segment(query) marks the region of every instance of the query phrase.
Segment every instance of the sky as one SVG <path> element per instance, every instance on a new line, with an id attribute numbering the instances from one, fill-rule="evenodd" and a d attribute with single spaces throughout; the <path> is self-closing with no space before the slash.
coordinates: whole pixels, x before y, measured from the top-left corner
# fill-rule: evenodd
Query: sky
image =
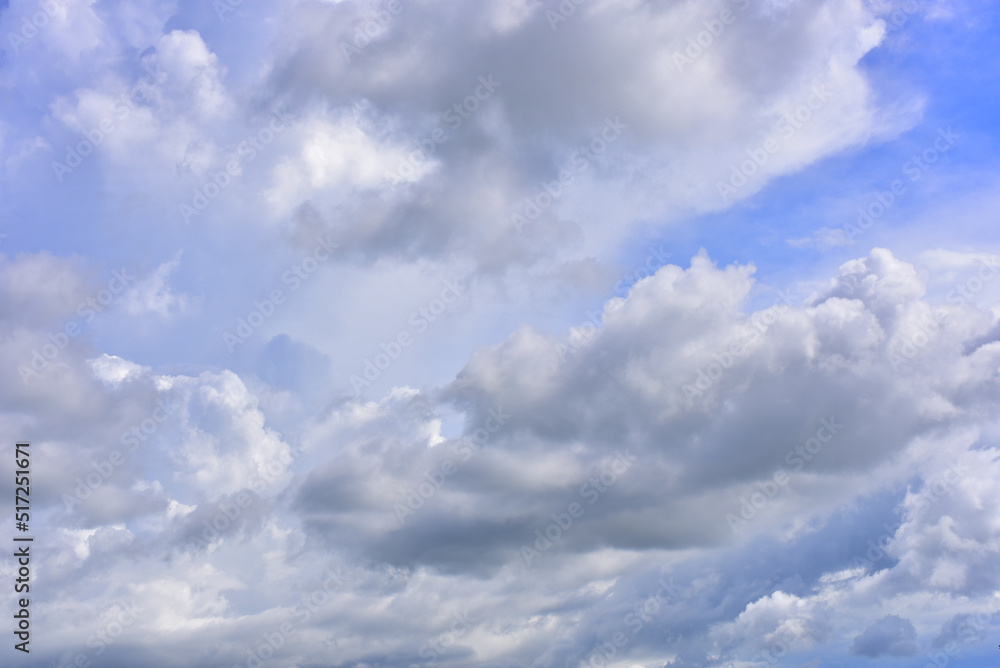
<path id="1" fill-rule="evenodd" d="M 7 622 L 3 666 L 290 668 L 644 668 L 995 667 L 1000 634 L 1000 238 L 1000 24 L 996 3 L 967 0 L 211 0 L 0 0 L 0 513 L 0 597 L 6 619 L 29 609 L 29 643 Z M 30 442 L 28 527 L 14 524 L 19 461 Z M 18 592 L 19 548 L 30 535 L 30 590 Z"/>

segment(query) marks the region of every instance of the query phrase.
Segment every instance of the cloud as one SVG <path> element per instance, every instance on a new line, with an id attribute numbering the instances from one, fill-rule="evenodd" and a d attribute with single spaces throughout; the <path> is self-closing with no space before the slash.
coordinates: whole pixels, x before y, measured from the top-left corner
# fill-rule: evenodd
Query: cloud
<path id="1" fill-rule="evenodd" d="M 830 248 L 850 245 L 852 241 L 843 229 L 834 229 L 823 227 L 816 231 L 813 236 L 786 240 L 789 245 L 796 248 L 810 247 L 824 250 Z"/>
<path id="2" fill-rule="evenodd" d="M 301 135 L 303 167 L 287 162 L 275 173 L 285 212 L 307 199 L 325 215 L 363 216 L 365 233 L 350 244 L 368 254 L 472 252 L 482 263 L 529 261 L 538 243 L 554 247 L 551 230 L 585 231 L 592 243 L 637 217 L 662 216 L 667 210 L 716 211 L 759 190 L 770 178 L 796 170 L 822 156 L 895 128 L 894 120 L 877 115 L 857 61 L 880 41 L 877 19 L 856 2 L 759 6 L 747 3 L 677 4 L 654 8 L 633 2 L 609 2 L 578 10 L 554 31 L 541 8 L 529 3 L 484 3 L 458 11 L 445 3 L 409 3 L 396 13 L 370 4 L 302 2 L 288 9 L 268 75 L 275 96 L 314 115 L 318 109 L 333 119 L 351 111 L 338 134 L 312 132 Z M 511 217 L 587 154 L 587 147 L 596 147 L 597 155 L 532 223 L 530 234 L 518 239 Z M 288 183 L 330 178 L 331 165 L 347 165 L 365 183 L 345 201 L 343 189 L 294 193 Z M 677 65 L 677 58 L 712 20 L 723 29 L 690 65 Z M 377 135 L 401 148 L 379 160 L 349 136 Z M 771 137 L 778 144 L 734 186 L 730 181 L 753 150 Z M 608 118 L 626 127 L 616 144 L 606 146 L 599 133 Z M 428 39 L 432 26 L 450 25 L 459 39 Z M 752 39 L 756 56 L 750 60 L 740 56 Z M 413 69 L 416 62 L 439 63 L 438 67 Z M 720 199 L 720 182 L 734 191 Z M 728 11 L 729 23 L 719 23 L 719 12 Z"/>
<path id="3" fill-rule="evenodd" d="M 882 656 L 897 656 L 902 657 L 911 656 L 916 653 L 916 630 L 910 621 L 895 615 L 890 615 L 869 626 L 865 631 L 855 638 L 851 648 L 851 653 L 857 656 L 876 658 Z"/>
<path id="4" fill-rule="evenodd" d="M 87 275 L 79 259 L 61 258 L 43 252 L 36 254 L 23 254 L 11 259 L 4 257 L 0 266 L 0 289 L 3 293 L 3 298 L 0 302 L 0 314 L 9 328 L 20 327 L 28 328 L 56 324 L 59 319 L 72 313 L 78 303 L 84 301 L 89 295 L 90 288 Z"/>
<path id="5" fill-rule="evenodd" d="M 35 441 L 52 479 L 36 501 L 53 512 L 48 531 L 60 536 L 48 558 L 63 571 L 51 584 L 69 603 L 41 615 L 68 628 L 62 651 L 80 651 L 92 629 L 78 621 L 131 601 L 143 610 L 134 632 L 173 631 L 176 656 L 194 656 L 209 625 L 221 634 L 220 661 L 240 662 L 245 649 L 288 619 L 300 619 L 281 656 L 299 662 L 318 661 L 327 641 L 349 661 L 405 666 L 435 652 L 443 662 L 503 662 L 528 654 L 551 666 L 585 659 L 620 631 L 630 640 L 617 651 L 640 664 L 669 647 L 679 665 L 710 665 L 709 652 L 744 661 L 779 652 L 794 657 L 852 637 L 857 655 L 909 655 L 921 638 L 914 633 L 942 610 L 951 616 L 991 610 L 979 593 L 995 587 L 987 565 L 995 556 L 994 522 L 975 509 L 992 507 L 997 450 L 983 440 L 1000 351 L 993 343 L 966 354 L 960 343 L 992 326 L 975 305 L 927 304 L 924 281 L 911 265 L 878 248 L 868 256 L 845 263 L 832 283 L 814 297 L 747 310 L 755 285 L 752 266 L 718 266 L 702 252 L 685 268 L 668 264 L 605 304 L 598 326 L 548 334 L 523 326 L 503 342 L 477 350 L 454 380 L 437 389 L 396 388 L 378 401 L 335 398 L 314 418 L 295 426 L 287 405 L 324 358 L 308 347 L 281 336 L 266 346 L 261 377 L 244 380 L 231 371 L 169 376 L 121 358 L 67 355 L 60 396 L 91 396 L 86 418 L 63 430 L 44 417 L 65 408 L 28 404 L 3 420 L 39 420 Z M 915 313 L 948 312 L 932 340 L 894 369 L 892 347 L 912 336 Z M 305 616 L 287 591 L 315 591 L 330 568 L 345 582 Z M 96 599 L 73 594 L 78 577 L 111 578 L 123 585 Z M 885 529 L 838 518 L 845 508 L 868 505 L 888 514 Z M 133 637 L 110 651 L 111 661 L 126 661 L 137 644 L 155 653 L 160 646 Z M 455 614 L 475 621 L 442 646 Z M 458 415 L 459 433 L 442 434 L 443 425 Z M 296 376 L 266 371 L 274 363 Z M 935 596 L 913 606 L 916 592 Z"/>
<path id="6" fill-rule="evenodd" d="M 163 317 L 170 316 L 185 310 L 187 303 L 187 296 L 172 294 L 167 283 L 171 274 L 180 264 L 181 254 L 177 253 L 171 261 L 161 264 L 156 270 L 129 289 L 124 296 L 124 309 L 131 315 L 139 315 L 145 313 L 154 313 Z"/>
<path id="7" fill-rule="evenodd" d="M 886 5 L 858 0 L 540 3 L 520 0 L 191 4 L 146 0 L 130 3 L 67 2 L 30 41 L 3 54 L 5 112 L 0 134 L 5 233 L 0 281 L 0 423 L 12 440 L 32 440 L 32 526 L 48 542 L 32 563 L 45 595 L 32 602 L 40 663 L 107 665 L 552 666 L 822 665 L 967 645 L 995 633 L 998 553 L 996 401 L 1000 364 L 995 253 L 913 242 L 840 257 L 850 240 L 822 219 L 776 231 L 816 185 L 851 181 L 855 157 L 900 149 L 880 143 L 939 110 L 919 93 L 886 93 L 888 77 L 910 73 L 879 51 L 899 32 Z M 0 28 L 16 33 L 37 6 L 23 1 L 0 11 Z M 831 251 L 807 270 L 781 264 L 796 248 Z M 758 232 L 745 224 L 773 192 L 782 200 Z M 0 456 L 0 492 L 13 499 L 14 458 Z M 242 318 L 254 331 L 237 347 L 223 339 Z M 379 376 L 359 394 L 349 379 L 372 365 Z M 623 274 L 633 252 L 651 244 L 658 250 Z M 0 580 L 18 566 L 0 556 Z"/>

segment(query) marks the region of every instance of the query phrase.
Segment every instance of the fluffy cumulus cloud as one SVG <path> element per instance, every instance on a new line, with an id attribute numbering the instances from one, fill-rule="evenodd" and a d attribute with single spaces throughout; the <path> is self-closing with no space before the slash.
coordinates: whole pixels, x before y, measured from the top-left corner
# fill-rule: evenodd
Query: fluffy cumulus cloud
<path id="1" fill-rule="evenodd" d="M 598 325 L 548 335 L 526 327 L 475 353 L 454 381 L 434 391 L 398 388 L 379 401 L 336 399 L 295 434 L 270 429 L 268 413 L 282 414 L 281 392 L 226 371 L 170 376 L 113 356 L 67 353 L 64 372 L 48 381 L 81 404 L 70 426 L 44 416 L 73 409 L 49 402 L 4 414 L 12 430 L 33 425 L 37 497 L 53 539 L 38 568 L 54 570 L 38 611 L 40 628 L 67 629 L 49 655 L 65 662 L 80 654 L 94 656 L 120 616 L 133 626 L 120 642 L 107 644 L 108 665 L 125 665 L 141 650 L 166 665 L 187 665 L 211 647 L 210 665 L 239 665 L 275 651 L 276 665 L 507 665 L 530 658 L 537 666 L 620 660 L 639 665 L 748 665 L 840 644 L 861 657 L 909 656 L 981 631 L 992 621 L 1000 524 L 991 516 L 998 462 L 990 403 L 1000 381 L 1000 346 L 993 340 L 969 347 L 992 329 L 995 317 L 978 306 L 927 302 L 925 282 L 911 265 L 880 249 L 849 263 L 810 299 L 747 310 L 754 267 L 718 265 L 701 253 L 685 268 L 669 264 L 607 303 Z M 459 415 L 464 426 L 453 436 L 441 435 L 444 417 Z M 866 506 L 883 521 L 844 519 Z M 9 396 L 28 393 L 17 378 L 8 381 Z M 152 639 L 171 632 L 170 649 Z"/>
<path id="2" fill-rule="evenodd" d="M 888 130 L 900 119 L 874 108 L 868 84 L 856 64 L 882 37 L 882 23 L 858 2 L 803 4 L 733 2 L 652 4 L 633 2 L 571 3 L 553 7 L 539 3 L 480 3 L 457 9 L 449 2 L 401 2 L 298 3 L 287 10 L 286 23 L 277 36 L 278 56 L 270 62 L 267 81 L 276 96 L 328 111 L 364 104 L 352 123 L 368 142 L 323 132 L 304 138 L 316 152 L 333 143 L 335 159 L 316 160 L 304 149 L 296 194 L 278 186 L 285 198 L 311 199 L 334 215 L 365 223 L 351 226 L 353 243 L 370 253 L 399 252 L 416 246 L 427 252 L 471 251 L 482 263 L 523 262 L 567 236 L 586 232 L 587 244 L 600 243 L 609 233 L 609 216 L 620 230 L 638 218 L 719 209 L 758 190 L 768 180 L 832 152 Z M 352 163 L 351 173 L 366 186 L 346 201 L 338 189 L 316 187 Z M 451 39 L 428 39 L 428 35 L 447 26 Z M 275 178 L 287 181 L 292 166 L 285 166 Z"/>
<path id="3" fill-rule="evenodd" d="M 883 65 L 904 59 L 912 26 L 946 24 L 966 11 L 956 3 L 754 0 L 670 1 L 396 0 L 176 3 L 12 0 L 1 4 L 0 117 L 0 381 L 0 492 L 15 498 L 14 441 L 31 442 L 31 654 L 4 646 L 4 665 L 63 666 L 689 668 L 918 664 L 982 658 L 1000 612 L 1000 424 L 1000 257 L 994 243 L 951 243 L 940 229 L 904 228 L 898 217 L 922 215 L 911 183 L 864 232 L 865 250 L 841 240 L 853 215 L 803 223 L 807 174 L 827 188 L 811 210 L 855 211 L 855 203 L 825 180 L 848 179 L 850 155 L 879 155 L 919 122 L 929 103 L 920 90 L 888 86 Z M 0 563 L 3 610 L 17 609 L 18 560 L 7 550 Z M 920 177 L 934 195 L 957 187 L 943 151 Z M 765 196 L 784 183 L 786 197 L 776 209 Z M 781 268 L 783 252 L 810 254 Z"/>
<path id="4" fill-rule="evenodd" d="M 249 42 L 266 41 L 266 51 L 254 54 L 254 69 L 222 59 L 235 35 L 218 35 L 220 29 L 249 30 L 226 0 L 204 30 L 173 28 L 163 7 L 149 8 L 143 38 L 117 32 L 109 9 L 84 5 L 95 34 L 90 59 L 45 64 L 53 78 L 79 75 L 86 84 L 65 86 L 44 103 L 51 110 L 42 125 L 20 118 L 19 170 L 47 168 L 60 181 L 80 182 L 97 169 L 110 199 L 119 199 L 124 185 L 143 192 L 131 205 L 170 221 L 222 224 L 235 218 L 267 226 L 281 224 L 297 207 L 311 202 L 352 248 L 368 256 L 464 253 L 487 266 L 521 264 L 552 253 L 574 256 L 627 231 L 636 220 L 718 210 L 757 192 L 769 180 L 836 151 L 899 128 L 906 114 L 874 107 L 870 85 L 858 69 L 858 61 L 880 42 L 884 24 L 858 0 L 817 3 L 683 2 L 670 3 L 606 2 L 550 8 L 539 3 L 485 2 L 458 8 L 447 2 L 292 2 L 275 9 L 265 36 L 243 35 Z M 58 43 L 62 18 L 53 18 L 10 56 L 19 63 Z M 31 3 L 17 3 L 3 16 L 8 31 L 31 19 Z M 92 72 L 97 59 L 122 63 Z M 446 30 L 450 39 L 433 38 L 436 30 Z"/>

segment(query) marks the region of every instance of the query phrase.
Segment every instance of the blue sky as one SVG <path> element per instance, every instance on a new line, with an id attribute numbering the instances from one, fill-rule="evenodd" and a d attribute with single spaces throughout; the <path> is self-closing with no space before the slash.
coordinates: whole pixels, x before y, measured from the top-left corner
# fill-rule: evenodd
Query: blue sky
<path id="1" fill-rule="evenodd" d="M 780 285 L 801 276 L 818 261 L 824 263 L 817 267 L 823 276 L 841 262 L 874 245 L 896 246 L 912 232 L 920 212 L 945 207 L 955 216 L 954 202 L 987 194 L 996 186 L 996 112 L 1000 103 L 995 82 L 998 53 L 989 46 L 997 37 L 996 14 L 987 6 L 977 7 L 975 19 L 930 23 L 918 15 L 908 20 L 900 29 L 890 31 L 883 46 L 868 53 L 860 63 L 886 104 L 916 98 L 924 101 L 920 118 L 896 138 L 856 146 L 768 184 L 767 188 L 742 205 L 710 216 L 693 218 L 681 233 L 673 228 L 654 237 L 678 246 L 677 254 L 683 258 L 705 246 L 719 262 L 754 262 L 765 277 L 773 274 Z M 922 151 L 940 127 L 953 126 L 963 137 L 954 154 L 948 155 L 911 188 L 875 228 L 848 248 L 801 249 L 783 242 L 808 236 L 820 227 L 838 228 L 855 221 L 855 208 L 869 205 L 876 189 L 884 190 L 893 179 L 901 177 L 900 168 L 915 152 Z M 993 239 L 992 230 L 972 225 L 959 225 L 951 230 L 954 247 L 970 251 Z"/>
<path id="2" fill-rule="evenodd" d="M 998 192 L 998 8 L 966 0 L 692 0 L 675 2 L 506 0 L 290 0 L 279 2 L 15 0 L 0 3 L 0 336 L 3 488 L 13 495 L 13 442 L 32 441 L 32 527 L 46 546 L 35 560 L 32 654 L 3 648 L 10 665 L 222 666 L 730 668 L 853 666 L 995 665 L 1000 595 L 996 404 L 1000 392 Z M 5 609 L 14 607 L 11 558 L 0 558 Z"/>

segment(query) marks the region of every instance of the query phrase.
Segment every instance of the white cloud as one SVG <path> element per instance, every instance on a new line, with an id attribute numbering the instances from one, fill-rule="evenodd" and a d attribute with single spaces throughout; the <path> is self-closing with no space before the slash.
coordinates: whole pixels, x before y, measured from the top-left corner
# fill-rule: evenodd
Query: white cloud
<path id="1" fill-rule="evenodd" d="M 567 339 L 523 329 L 502 344 L 482 349 L 440 396 L 402 387 L 378 402 L 338 401 L 296 435 L 268 428 L 268 415 L 247 384 L 232 372 L 170 377 L 110 355 L 93 360 L 90 392 L 103 396 L 93 421 L 75 425 L 72 439 L 39 434 L 50 467 L 70 495 L 83 470 L 97 471 L 131 426 L 141 427 L 158 399 L 175 408 L 84 503 L 50 521 L 68 532 L 64 551 L 50 558 L 68 572 L 132 582 L 127 594 L 147 611 L 138 628 L 172 630 L 182 655 L 198 646 L 204 628 L 224 629 L 226 659 L 237 661 L 243 646 L 292 614 L 279 591 L 316 588 L 316 566 L 346 573 L 359 558 L 368 564 L 299 627 L 288 660 L 315 661 L 332 637 L 347 660 L 365 661 L 391 647 L 405 666 L 452 624 L 447 617 L 413 616 L 446 592 L 455 613 L 476 620 L 447 657 L 497 661 L 535 651 L 554 664 L 583 660 L 600 640 L 635 624 L 628 612 L 652 594 L 668 569 L 679 588 L 642 626 L 671 629 L 682 613 L 690 621 L 675 656 L 697 666 L 710 654 L 747 661 L 778 646 L 793 655 L 863 635 L 862 651 L 903 651 L 868 628 L 888 615 L 906 616 L 917 630 L 898 642 L 922 645 L 958 612 L 988 609 L 992 590 L 1000 521 L 990 517 L 997 459 L 975 431 L 992 429 L 984 400 L 996 382 L 1000 348 L 986 345 L 967 356 L 955 344 L 991 326 L 971 304 L 953 308 L 936 341 L 901 370 L 893 370 L 888 351 L 923 306 L 924 282 L 910 265 L 880 249 L 844 265 L 832 287 L 810 305 L 777 305 L 748 315 L 742 309 L 754 286 L 751 267 L 717 267 L 702 253 L 686 269 L 667 265 L 606 307 L 603 325 L 566 357 L 556 347 Z M 796 545 L 846 539 L 851 546 L 756 594 L 752 578 L 738 587 L 739 608 L 712 601 L 733 594 L 732 567 L 760 549 L 760 539 L 772 547 L 771 568 L 792 568 Z M 897 526 L 844 536 L 835 519 L 840 510 L 889 492 L 905 520 Z M 442 420 L 432 409 L 446 399 L 463 409 L 468 439 L 484 424 L 497 427 L 478 448 L 449 438 L 427 447 Z M 520 546 L 532 544 L 575 500 L 585 510 L 536 561 L 525 565 Z M 736 535 L 726 521 L 780 468 L 790 476 Z M 841 425 L 833 439 L 798 469 L 789 459 L 829 418 Z M 106 433 L 83 459 L 59 456 L 87 433 Z M 627 449 L 636 463 L 599 487 L 618 451 Z M 635 662 L 655 651 L 650 639 L 638 633 L 625 654 Z M 415 492 L 426 498 L 401 525 L 397 511 Z M 716 379 L 698 395 L 684 394 L 702 369 Z M 960 474 L 943 488 L 937 482 L 949 462 L 959 462 Z M 128 555 L 128 567 L 108 571 L 107 555 Z M 746 347 L 723 366 L 719 356 L 738 340 Z M 196 547 L 214 520 L 223 529 Z M 89 605 L 106 610 L 116 599 L 106 597 Z M 166 456 L 173 477 L 152 463 Z M 265 556 L 259 563 L 239 556 L 248 550 Z M 855 295 L 839 296 L 850 276 Z M 935 400 L 949 406 L 947 412 L 927 409 Z M 869 539 L 883 550 L 866 557 Z M 67 367 L 86 362 L 70 354 Z M 859 610 L 855 623 L 843 610 Z"/>
<path id="2" fill-rule="evenodd" d="M 989 633 L 973 616 L 999 610 L 996 409 L 1000 362 L 1000 283 L 979 272 L 998 260 L 990 248 L 876 248 L 826 274 L 809 297 L 779 293 L 770 305 L 753 265 L 740 259 L 720 268 L 704 250 L 685 266 L 665 265 L 607 299 L 616 258 L 695 213 L 730 210 L 775 180 L 852 148 L 898 136 L 926 111 L 919 92 L 884 101 L 869 56 L 891 37 L 884 6 L 858 0 L 649 3 L 621 0 L 586 3 L 552 23 L 554 2 L 406 0 L 370 44 L 345 59 L 341 44 L 384 5 L 377 2 L 246 3 L 222 18 L 212 6 L 143 0 L 123 6 L 74 1 L 2 69 L 10 105 L 0 130 L 5 208 L 42 231 L 13 223 L 3 249 L 52 245 L 60 255 L 32 250 L 0 261 L 0 422 L 13 439 L 32 439 L 34 527 L 53 541 L 34 563 L 46 594 L 34 613 L 40 627 L 59 628 L 41 660 L 91 657 L 88 640 L 131 606 L 136 618 L 98 660 L 109 666 L 247 663 L 276 632 L 284 635 L 273 665 L 411 666 L 415 664 L 577 666 L 621 632 L 614 666 L 756 666 L 779 650 L 789 665 L 819 666 L 817 656 L 904 656 Z M 726 256 L 751 257 L 754 240 L 788 241 L 760 262 L 769 277 L 788 246 L 840 252 L 851 241 L 833 227 L 783 225 L 799 200 L 761 219 L 778 231 L 723 239 Z M 459 276 L 462 295 L 404 355 L 388 345 L 440 293 L 442 276 Z M 345 380 L 378 352 L 394 360 L 364 396 L 353 397 Z M 275 309 L 232 351 L 221 337 L 266 300 Z M 295 290 L 284 277 L 303 267 L 319 236 L 338 246 Z M 93 150 L 66 174 L 52 168 L 111 118 Z M 0 28 L 15 29 L 33 3 L 17 2 L 0 13 Z M 0 486 L 12 493 L 12 457 L 0 458 Z M 122 286 L 122 260 L 150 269 Z M 510 217 L 536 209 L 519 234 Z"/>
<path id="3" fill-rule="evenodd" d="M 134 315 L 140 315 L 146 313 L 154 313 L 160 316 L 165 317 L 184 311 L 187 304 L 187 297 L 183 295 L 176 295 L 172 293 L 167 283 L 172 272 L 180 265 L 181 253 L 177 253 L 173 259 L 160 265 L 157 269 L 148 276 L 137 283 L 125 293 L 123 306 L 128 313 Z"/>

